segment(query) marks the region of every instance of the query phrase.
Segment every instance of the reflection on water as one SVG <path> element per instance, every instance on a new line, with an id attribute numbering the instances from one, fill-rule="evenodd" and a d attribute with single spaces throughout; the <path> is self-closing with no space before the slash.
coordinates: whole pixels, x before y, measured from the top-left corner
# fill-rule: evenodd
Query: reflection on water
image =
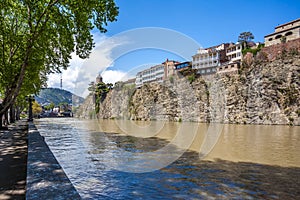
<path id="1" fill-rule="evenodd" d="M 154 152 L 166 146 L 175 136 L 181 124 L 177 123 L 142 122 L 135 125 L 128 125 L 126 129 L 120 128 L 121 121 L 117 123 L 113 120 L 102 120 L 99 124 L 92 121 L 82 121 L 75 119 L 41 119 L 36 122 L 38 129 L 45 138 L 47 143 L 59 162 L 74 185 L 84 199 L 180 199 L 205 199 L 209 198 L 224 199 L 278 199 L 295 199 L 300 196 L 300 127 L 276 126 L 254 126 L 224 125 L 222 133 L 216 145 L 205 160 L 200 160 L 198 152 L 201 146 L 208 128 L 208 124 L 197 124 L 198 132 L 189 150 L 173 163 L 159 170 L 146 173 L 128 173 L 115 170 L 120 164 L 124 165 L 124 160 L 132 164 L 135 160 L 135 153 Z M 135 135 L 136 125 L 144 129 L 139 132 L 139 137 L 129 136 L 124 133 Z M 170 153 L 180 151 L 176 146 L 172 146 Z M 141 167 L 150 163 L 135 163 Z M 142 131 L 149 137 L 143 138 Z M 186 128 L 187 135 L 190 130 Z M 157 162 L 161 162 L 158 158 Z"/>

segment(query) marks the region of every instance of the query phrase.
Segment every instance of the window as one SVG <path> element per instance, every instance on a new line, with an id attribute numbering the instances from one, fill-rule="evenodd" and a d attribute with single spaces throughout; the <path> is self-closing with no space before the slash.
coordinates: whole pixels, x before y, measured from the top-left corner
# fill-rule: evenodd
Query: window
<path id="1" fill-rule="evenodd" d="M 274 38 L 277 39 L 278 39 L 282 37 L 282 35 L 278 35 Z"/>
<path id="2" fill-rule="evenodd" d="M 272 41 L 273 39 L 274 38 L 269 38 L 268 41 Z"/>
<path id="3" fill-rule="evenodd" d="M 293 34 L 294 33 L 290 31 L 286 33 L 285 36 L 289 36 Z"/>

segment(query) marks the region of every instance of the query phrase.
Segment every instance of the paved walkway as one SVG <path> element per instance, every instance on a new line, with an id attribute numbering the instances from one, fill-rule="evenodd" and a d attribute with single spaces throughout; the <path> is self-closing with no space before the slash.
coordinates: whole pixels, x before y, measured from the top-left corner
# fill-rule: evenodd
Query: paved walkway
<path id="1" fill-rule="evenodd" d="M 51 199 L 81 199 L 78 193 L 70 181 L 57 161 L 47 145 L 44 140 L 44 139 L 36 129 L 33 123 L 29 123 L 28 142 L 28 153 L 27 176 L 27 186 L 26 199 L 30 200 Z"/>
<path id="2" fill-rule="evenodd" d="M 0 130 L 0 200 L 13 199 L 25 199 L 26 185 L 26 175 L 27 153 L 27 121 L 18 121 L 17 123 L 8 127 L 8 130 Z"/>

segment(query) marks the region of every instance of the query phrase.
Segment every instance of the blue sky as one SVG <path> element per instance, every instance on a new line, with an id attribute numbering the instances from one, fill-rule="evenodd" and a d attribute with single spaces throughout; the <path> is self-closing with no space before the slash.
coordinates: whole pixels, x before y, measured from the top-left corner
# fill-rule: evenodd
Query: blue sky
<path id="1" fill-rule="evenodd" d="M 233 0 L 154 0 L 115 0 L 120 10 L 117 22 L 109 24 L 107 36 L 110 36 L 130 29 L 144 27 L 160 27 L 172 29 L 188 35 L 205 47 L 215 45 L 224 42 L 236 42 L 239 34 L 244 31 L 250 31 L 255 35 L 255 40 L 263 42 L 264 35 L 273 32 L 275 26 L 296 19 L 300 17 L 300 0 L 250 0 L 252 1 L 241 0 L 237 1 Z"/>
<path id="2" fill-rule="evenodd" d="M 146 27 L 155 27 L 167 29 L 189 38 L 199 45 L 199 47 L 207 47 L 227 42 L 236 42 L 240 33 L 246 31 L 251 31 L 255 37 L 254 41 L 264 42 L 264 36 L 273 32 L 275 26 L 300 18 L 300 0 L 255 0 L 247 1 L 241 0 L 237 1 L 231 0 L 157 0 L 116 0 L 116 3 L 119 8 L 119 15 L 116 22 L 109 23 L 107 28 L 108 32 L 103 35 L 97 31 L 92 31 L 95 37 L 96 47 L 94 58 L 89 61 L 82 61 L 74 55 L 69 69 L 63 73 L 63 84 L 65 89 L 72 91 L 79 77 L 82 77 L 82 69 L 89 71 L 93 71 L 93 76 L 100 72 L 103 76 L 105 82 L 114 82 L 121 78 L 125 79 L 134 76 L 135 72 L 130 75 L 126 74 L 129 71 L 141 69 L 150 64 L 162 63 L 166 58 L 180 61 L 191 60 L 191 56 L 198 50 L 193 44 L 188 51 L 190 57 L 186 59 L 172 51 L 172 47 L 165 48 L 157 48 L 157 43 L 153 48 L 149 48 L 148 42 L 144 49 L 134 49 L 122 54 L 115 53 L 131 45 L 135 38 L 144 39 L 151 38 L 152 42 L 155 43 L 151 33 L 133 36 L 126 40 L 121 33 L 135 29 L 140 29 Z M 48 82 L 51 87 L 59 87 L 59 76 L 53 75 L 51 81 Z M 174 37 L 174 44 L 180 47 L 187 44 L 179 40 Z M 169 38 L 157 38 L 158 42 L 167 42 Z M 92 70 L 84 65 L 95 65 Z M 109 42 L 105 42 L 112 37 L 115 39 Z M 116 37 L 120 35 L 123 37 Z"/>

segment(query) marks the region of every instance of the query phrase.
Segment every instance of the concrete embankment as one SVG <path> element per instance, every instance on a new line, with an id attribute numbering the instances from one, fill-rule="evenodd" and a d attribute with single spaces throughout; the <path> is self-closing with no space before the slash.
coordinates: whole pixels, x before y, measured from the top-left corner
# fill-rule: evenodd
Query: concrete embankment
<path id="1" fill-rule="evenodd" d="M 28 126 L 28 150 L 27 173 L 27 184 L 26 199 L 30 200 L 49 199 L 82 199 L 68 178 L 44 140 L 32 122 L 30 122 Z"/>

